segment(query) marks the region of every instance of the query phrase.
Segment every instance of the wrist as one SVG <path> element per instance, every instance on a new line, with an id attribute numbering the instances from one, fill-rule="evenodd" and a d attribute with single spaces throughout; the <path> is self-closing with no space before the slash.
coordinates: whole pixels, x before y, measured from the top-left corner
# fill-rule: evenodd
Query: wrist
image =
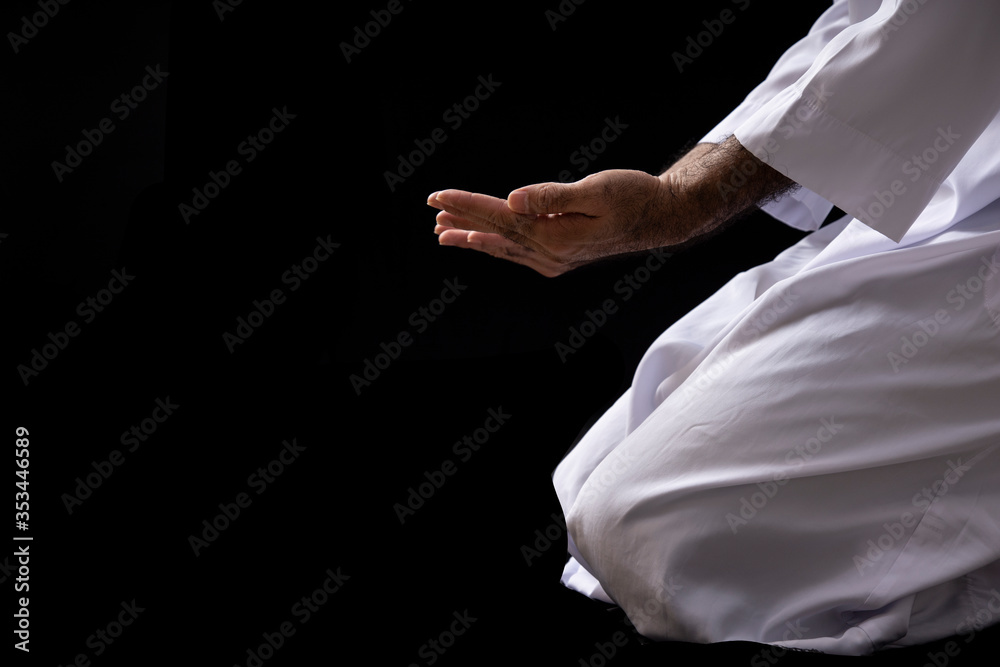
<path id="1" fill-rule="evenodd" d="M 659 175 L 658 210 L 666 229 L 665 233 L 670 239 L 670 245 L 685 243 L 708 230 L 715 218 L 710 207 L 701 205 L 710 201 L 710 194 L 704 190 L 711 179 L 712 161 L 708 156 L 718 149 L 718 144 L 700 143 L 682 156 Z"/>
<path id="2" fill-rule="evenodd" d="M 659 176 L 676 227 L 675 234 L 683 238 L 681 243 L 711 231 L 723 224 L 796 187 L 796 183 L 763 162 L 743 147 L 734 136 L 719 144 L 699 144 Z"/>

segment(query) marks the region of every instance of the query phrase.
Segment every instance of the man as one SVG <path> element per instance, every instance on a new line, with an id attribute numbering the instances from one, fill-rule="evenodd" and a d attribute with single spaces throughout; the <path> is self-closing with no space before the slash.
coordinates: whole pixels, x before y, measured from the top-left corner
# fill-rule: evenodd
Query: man
<path id="1" fill-rule="evenodd" d="M 554 485 L 567 518 L 570 557 L 562 579 L 569 587 L 620 606 L 647 637 L 700 642 L 747 640 L 848 655 L 969 633 L 1000 620 L 1000 380 L 1000 72 L 1000 4 L 933 0 L 860 2 L 837 1 L 777 63 L 767 78 L 692 151 L 658 177 L 625 169 L 602 172 L 570 184 L 540 184 L 517 189 L 505 200 L 452 190 L 432 194 L 440 244 L 480 250 L 554 276 L 601 257 L 686 242 L 758 204 L 785 223 L 814 232 L 770 262 L 741 274 L 659 336 L 641 360 L 630 389 L 601 417 L 554 472 Z M 818 230 L 835 204 L 848 215 Z"/>

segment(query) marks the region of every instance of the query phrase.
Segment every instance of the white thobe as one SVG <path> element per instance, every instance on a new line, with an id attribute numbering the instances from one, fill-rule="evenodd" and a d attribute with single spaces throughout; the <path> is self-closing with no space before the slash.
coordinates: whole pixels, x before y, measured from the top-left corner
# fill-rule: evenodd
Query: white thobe
<path id="1" fill-rule="evenodd" d="M 562 580 L 569 588 L 620 605 L 641 634 L 654 639 L 699 642 L 745 640 L 843 654 L 860 654 L 957 635 L 971 640 L 975 631 L 1000 619 L 1000 440 L 1000 3 L 938 0 L 834 3 L 740 106 L 704 137 L 709 142 L 734 134 L 744 146 L 804 187 L 764 209 L 793 227 L 815 231 L 768 263 L 742 273 L 660 335 L 641 360 L 631 386 L 586 434 L 553 473 L 555 489 L 567 520 L 570 556 Z M 849 215 L 817 230 L 834 204 Z"/>

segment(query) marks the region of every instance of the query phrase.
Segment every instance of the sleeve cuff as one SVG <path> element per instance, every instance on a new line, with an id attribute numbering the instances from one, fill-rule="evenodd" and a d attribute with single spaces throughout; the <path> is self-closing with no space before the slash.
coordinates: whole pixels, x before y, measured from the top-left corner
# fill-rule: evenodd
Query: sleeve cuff
<path id="1" fill-rule="evenodd" d="M 834 207 L 833 204 L 808 188 L 801 187 L 779 199 L 764 205 L 760 209 L 779 221 L 796 229 L 804 231 L 814 231 L 820 228 L 823 222 Z"/>

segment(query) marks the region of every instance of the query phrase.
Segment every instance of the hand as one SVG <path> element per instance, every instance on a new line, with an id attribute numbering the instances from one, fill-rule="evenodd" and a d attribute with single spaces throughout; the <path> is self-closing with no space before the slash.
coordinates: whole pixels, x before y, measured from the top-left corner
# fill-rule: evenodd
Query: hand
<path id="1" fill-rule="evenodd" d="M 426 202 L 438 209 L 436 230 L 440 244 L 474 249 L 527 266 L 548 277 L 556 276 L 599 258 L 668 245 L 671 241 L 662 235 L 664 184 L 660 179 L 644 172 L 629 170 L 609 170 L 591 175 L 574 183 L 546 183 L 522 187 L 510 193 L 507 200 L 456 190 L 435 191 Z"/>

